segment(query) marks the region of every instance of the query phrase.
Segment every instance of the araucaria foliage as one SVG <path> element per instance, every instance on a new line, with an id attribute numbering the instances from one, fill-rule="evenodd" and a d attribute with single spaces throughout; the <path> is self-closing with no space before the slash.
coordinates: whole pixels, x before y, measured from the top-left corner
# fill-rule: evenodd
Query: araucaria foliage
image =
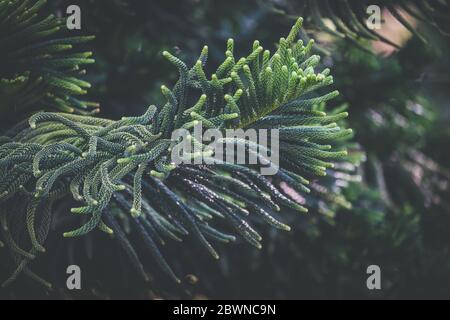
<path id="1" fill-rule="evenodd" d="M 58 19 L 54 15 L 42 16 L 40 9 L 47 2 L 45 0 L 33 1 L 0 0 L 0 97 L 0 113 L 13 121 L 36 110 L 54 110 L 72 113 L 89 114 L 98 111 L 98 104 L 81 100 L 78 96 L 83 95 L 90 86 L 88 82 L 82 80 L 78 77 L 86 72 L 79 67 L 94 62 L 91 52 L 79 52 L 75 50 L 78 45 L 94 38 L 90 36 L 69 36 L 63 31 L 66 27 L 63 19 Z"/>
<path id="2" fill-rule="evenodd" d="M 118 217 L 125 216 L 159 265 L 176 281 L 180 281 L 159 251 L 166 238 L 180 241 L 191 235 L 215 258 L 220 258 L 210 241 L 232 242 L 238 235 L 257 248 L 261 247 L 262 238 L 249 221 L 250 216 L 283 230 L 291 229 L 282 220 L 282 208 L 290 208 L 305 213 L 307 208 L 292 200 L 279 185 L 284 181 L 301 194 L 309 193 L 309 180 L 325 175 L 334 162 L 347 157 L 344 140 L 351 135 L 351 130 L 339 127 L 336 122 L 347 116 L 346 112 L 327 114 L 317 109 L 339 93 L 323 90 L 333 82 L 328 69 L 317 71 L 320 56 L 310 54 L 313 41 L 305 44 L 295 40 L 302 23 L 300 18 L 286 38 L 281 38 L 274 53 L 264 50 L 258 41 L 254 42 L 252 51 L 247 57 L 236 59 L 233 53 L 233 40 L 228 40 L 225 60 L 210 77 L 204 72 L 209 49 L 205 46 L 193 68 L 166 51 L 162 54 L 179 69 L 180 78 L 172 89 L 161 86 L 167 103 L 159 107 L 150 106 L 144 115 L 137 117 L 125 117 L 117 121 L 63 113 L 37 113 L 29 119 L 30 128 L 19 128 L 11 135 L 2 139 L 0 149 L 0 171 L 3 178 L 0 184 L 0 218 L 2 239 L 10 250 L 17 267 L 5 284 L 9 283 L 23 272 L 48 285 L 46 281 L 34 274 L 26 265 L 39 253 L 43 252 L 55 201 L 61 198 L 73 198 L 80 205 L 71 209 L 73 214 L 89 218 L 79 228 L 65 232 L 64 237 L 79 237 L 97 229 L 113 235 L 120 243 L 138 272 L 146 279 L 144 267 L 121 226 Z M 172 130 L 179 128 L 191 130 L 199 122 L 206 128 L 278 128 L 280 135 L 280 170 L 270 179 L 260 174 L 258 166 L 223 162 L 209 165 L 172 165 L 170 151 L 177 142 L 171 139 Z M 211 151 L 199 141 L 192 141 L 201 145 L 201 153 L 191 153 L 189 157 L 212 156 Z M 247 144 L 243 140 L 235 139 L 234 144 Z"/>

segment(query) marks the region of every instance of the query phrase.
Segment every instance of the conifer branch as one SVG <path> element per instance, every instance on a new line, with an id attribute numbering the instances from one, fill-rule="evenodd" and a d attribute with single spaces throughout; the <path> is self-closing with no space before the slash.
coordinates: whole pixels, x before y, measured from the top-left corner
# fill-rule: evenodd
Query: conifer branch
<path id="1" fill-rule="evenodd" d="M 309 204 L 300 204 L 279 186 L 283 181 L 305 196 L 309 193 L 309 180 L 325 176 L 340 161 L 348 161 L 345 141 L 352 135 L 351 130 L 340 127 L 337 123 L 347 116 L 347 112 L 325 113 L 324 104 L 337 95 L 336 91 L 321 94 L 333 81 L 328 69 L 318 72 L 320 57 L 311 54 L 312 42 L 295 41 L 303 20 L 298 19 L 288 36 L 281 39 L 273 56 L 255 40 L 251 54 L 237 60 L 233 53 L 233 40 L 228 40 L 225 60 L 210 77 L 205 72 L 208 49 L 204 47 L 197 62 L 190 68 L 178 58 L 167 52 L 162 53 L 179 71 L 180 77 L 172 89 L 162 85 L 161 90 L 167 101 L 161 107 L 150 106 L 142 116 L 123 118 L 117 121 L 63 113 L 39 112 L 28 119 L 30 127 L 2 139 L 0 149 L 0 171 L 5 178 L 0 182 L 0 232 L 18 267 L 6 284 L 27 268 L 28 261 L 38 253 L 45 251 L 45 240 L 48 230 L 47 210 L 60 197 L 73 198 L 79 205 L 71 209 L 72 214 L 89 217 L 79 228 L 65 231 L 64 237 L 80 237 L 97 229 L 113 235 L 127 253 L 137 272 L 148 279 L 138 256 L 117 219 L 118 210 L 128 219 L 145 246 L 161 268 L 176 282 L 180 281 L 164 258 L 160 250 L 162 239 L 180 240 L 190 235 L 216 259 L 220 258 L 211 241 L 234 242 L 238 236 L 257 248 L 261 248 L 262 237 L 250 222 L 249 215 L 278 229 L 291 230 L 283 220 L 283 211 L 288 208 L 305 213 Z M 192 129 L 199 122 L 206 128 L 263 128 L 280 130 L 280 169 L 271 180 L 260 174 L 258 165 L 247 165 L 224 162 L 196 165 L 183 164 L 176 166 L 172 163 L 170 151 L 178 141 L 171 138 L 174 128 Z M 191 158 L 212 156 L 211 151 L 201 141 L 192 141 L 200 145 L 200 152 L 188 154 Z M 26 220 L 28 240 L 22 242 L 19 236 Z M 327 201 L 344 204 L 344 199 L 330 196 Z M 247 147 L 247 143 L 236 138 L 233 143 Z M 225 221 L 234 233 L 221 228 Z"/>

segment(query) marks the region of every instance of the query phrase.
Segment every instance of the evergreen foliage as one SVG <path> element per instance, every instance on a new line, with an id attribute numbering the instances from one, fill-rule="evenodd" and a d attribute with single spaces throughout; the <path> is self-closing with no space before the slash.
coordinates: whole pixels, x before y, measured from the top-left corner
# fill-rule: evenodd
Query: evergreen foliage
<path id="1" fill-rule="evenodd" d="M 86 93 L 91 84 L 79 78 L 87 71 L 81 68 L 94 62 L 91 52 L 80 52 L 78 48 L 82 44 L 92 39 L 92 36 L 69 36 L 65 31 L 65 21 L 56 17 L 52 14 L 47 16 L 42 14 L 42 8 L 45 4 L 46 0 L 20 1 L 1 0 L 0 6 L 0 109 L 2 120 L 12 122 L 22 119 L 28 114 L 36 110 L 56 110 L 70 113 L 89 114 L 98 112 L 98 104 L 82 100 L 78 97 Z"/>
<path id="2" fill-rule="evenodd" d="M 160 107 L 150 106 L 144 115 L 137 117 L 125 117 L 117 121 L 60 113 L 37 113 L 29 119 L 30 129 L 17 128 L 10 138 L 4 138 L 1 148 L 1 170 L 7 178 L 2 181 L 2 208 L 15 207 L 14 211 L 2 210 L 1 217 L 2 232 L 6 245 L 11 249 L 17 268 L 5 285 L 11 282 L 23 271 L 36 279 L 41 279 L 27 268 L 27 264 L 38 252 L 45 252 L 44 241 L 48 234 L 53 202 L 70 194 L 80 205 L 71 209 L 73 214 L 90 216 L 79 228 L 65 232 L 64 237 L 82 236 L 96 229 L 115 235 L 128 254 L 137 271 L 147 278 L 144 268 L 117 221 L 118 211 L 127 216 L 158 263 L 176 282 L 180 281 L 169 266 L 158 249 L 165 238 L 181 241 L 184 236 L 193 235 L 216 259 L 219 255 L 210 243 L 210 239 L 223 242 L 235 241 L 236 236 L 217 229 L 215 221 L 223 218 L 243 239 L 260 249 L 262 237 L 247 221 L 247 215 L 254 215 L 276 228 L 290 231 L 290 227 L 274 216 L 283 207 L 307 213 L 307 208 L 289 198 L 279 186 L 280 182 L 290 183 L 299 193 L 309 193 L 308 179 L 326 175 L 327 168 L 334 168 L 334 162 L 346 158 L 347 152 L 341 140 L 351 136 L 351 130 L 339 127 L 336 122 L 347 116 L 346 112 L 326 113 L 316 108 L 337 95 L 336 91 L 320 94 L 314 92 L 331 84 L 333 80 L 328 69 L 316 73 L 320 57 L 310 53 L 313 42 L 306 44 L 295 39 L 302 23 L 300 18 L 286 38 L 281 38 L 276 51 L 272 54 L 255 41 L 251 52 L 247 57 L 236 59 L 233 53 L 233 39 L 228 40 L 225 60 L 209 78 L 204 72 L 209 48 L 204 47 L 196 63 L 190 68 L 181 60 L 166 51 L 162 54 L 179 69 L 180 78 L 171 90 L 162 85 L 161 90 L 167 101 Z M 170 140 L 173 130 L 179 128 L 192 129 L 199 122 L 206 128 L 280 128 L 280 167 L 272 182 L 258 173 L 255 167 L 224 162 L 210 165 L 181 165 L 176 167 L 171 163 L 170 152 L 177 140 Z M 212 156 L 212 151 L 191 135 L 194 144 L 201 144 L 199 153 L 186 154 L 190 158 Z M 247 142 L 235 138 L 231 143 L 248 147 Z M 28 239 L 22 239 L 22 227 L 26 225 Z M 327 194 L 331 202 L 346 201 Z"/>
<path id="3" fill-rule="evenodd" d="M 0 1 L 0 13 L 35 8 L 36 18 L 24 34 L 20 20 L 30 9 L 0 22 L 0 79 L 0 108 L 3 135 L 0 145 L 0 280 L 0 296 L 46 298 L 252 298 L 449 298 L 450 264 L 450 194 L 448 107 L 448 37 L 449 1 L 419 1 L 286 0 L 274 1 L 166 0 L 162 1 L 106 0 L 80 0 L 83 30 L 98 37 L 95 42 L 70 44 L 90 38 L 64 32 L 61 20 L 53 17 L 40 24 L 49 15 L 63 16 L 70 0 L 40 1 Z M 200 122 L 206 128 L 280 128 L 282 140 L 280 171 L 274 177 L 259 176 L 260 165 L 174 165 L 170 160 L 171 150 L 178 140 L 171 141 L 171 131 L 180 127 L 191 131 L 191 141 L 202 150 L 187 157 L 211 156 L 209 148 L 195 140 L 192 127 Z M 29 81 L 16 88 L 12 80 L 28 72 L 41 79 L 55 74 L 87 91 L 76 79 L 84 79 L 93 84 L 88 93 L 103 105 L 101 117 L 91 117 L 97 105 L 81 102 L 87 110 L 72 102 L 82 97 L 62 84 L 33 87 Z M 372 51 L 375 45 L 393 44 L 395 35 L 366 28 L 367 5 L 379 5 L 386 20 L 381 23 L 388 28 L 393 25 L 410 39 L 383 58 Z M 50 69 L 31 63 L 44 43 L 39 61 L 70 58 L 70 54 L 93 50 L 97 62 L 89 66 L 89 79 L 78 72 L 84 65 Z M 83 267 L 83 290 L 78 293 L 64 291 L 66 266 L 74 263 Z M 368 291 L 365 285 L 367 265 L 381 266 L 383 291 Z M 294 27 L 292 35 L 280 40 L 271 54 L 262 49 L 256 38 L 267 44 L 274 43 L 299 15 L 305 17 L 305 28 Z M 58 25 L 61 30 L 43 36 L 41 32 Z M 52 40 L 68 50 L 54 51 Z M 207 43 L 199 58 L 194 51 Z M 332 79 L 327 68 L 332 68 L 335 82 L 330 90 Z M 237 145 L 249 147 L 248 142 L 233 140 Z M 296 31 L 303 42 L 292 41 Z M 223 43 L 228 38 L 226 53 L 223 59 Z M 328 53 L 320 61 L 315 52 Z M 4 39 L 14 36 L 14 47 Z"/>
<path id="4" fill-rule="evenodd" d="M 271 1 L 272 10 L 283 14 L 298 15 L 309 17 L 308 21 L 313 27 L 326 32 L 340 39 L 346 40 L 352 44 L 364 49 L 360 42 L 361 39 L 369 40 L 382 41 L 399 49 L 399 44 L 394 41 L 390 38 L 381 34 L 375 29 L 369 28 L 367 24 L 367 18 L 373 11 L 367 12 L 367 7 L 375 5 L 381 10 L 385 10 L 391 14 L 397 21 L 426 44 L 427 40 L 423 32 L 418 30 L 409 20 L 407 16 L 412 17 L 426 26 L 432 28 L 443 34 L 449 35 L 448 24 L 450 3 L 447 1 L 436 1 L 418 0 L 414 1 L 390 0 L 371 1 L 349 0 L 334 0 L 302 1 L 296 2 L 287 0 L 283 1 Z M 332 22 L 332 26 L 326 23 L 326 19 Z"/>

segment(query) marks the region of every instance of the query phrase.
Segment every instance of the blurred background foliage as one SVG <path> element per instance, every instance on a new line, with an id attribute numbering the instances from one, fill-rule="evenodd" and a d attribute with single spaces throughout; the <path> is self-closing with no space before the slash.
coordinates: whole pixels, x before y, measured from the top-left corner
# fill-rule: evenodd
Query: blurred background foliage
<path id="1" fill-rule="evenodd" d="M 352 206 L 331 208 L 332 214 L 312 211 L 306 217 L 284 212 L 293 230 L 288 234 L 265 228 L 264 247 L 259 251 L 239 242 L 235 248 L 220 247 L 221 259 L 217 264 L 201 252 L 169 245 L 167 257 L 178 257 L 172 264 L 177 272 L 189 272 L 183 285 L 175 286 L 156 270 L 151 283 L 143 285 L 122 262 L 121 255 L 103 235 L 92 235 L 80 240 L 69 240 L 67 246 L 49 238 L 49 253 L 38 266 L 56 282 L 64 283 L 64 266 L 71 262 L 79 263 L 85 272 L 83 297 L 112 298 L 286 298 L 450 298 L 450 93 L 449 58 L 450 38 L 444 32 L 450 25 L 447 1 L 430 1 L 424 9 L 422 1 L 411 1 L 413 16 L 404 11 L 405 1 L 370 1 L 381 6 L 384 20 L 380 38 L 364 35 L 361 25 L 349 18 L 352 13 L 361 14 L 356 1 L 334 0 L 330 11 L 330 1 L 270 0 L 266 1 L 168 0 L 161 1 L 105 0 L 55 0 L 44 9 L 63 17 L 68 4 L 78 4 L 82 12 L 82 32 L 97 36 L 89 45 L 97 62 L 89 67 L 85 79 L 93 85 L 87 96 L 101 105 L 101 116 L 117 119 L 123 115 L 141 114 L 148 105 L 163 100 L 158 88 L 162 83 L 173 83 L 178 73 L 160 54 L 164 49 L 174 52 L 187 61 L 194 62 L 199 48 L 208 44 L 212 66 L 223 60 L 226 39 L 233 36 L 238 55 L 247 52 L 253 38 L 266 45 L 275 43 L 292 25 L 293 18 L 302 15 L 306 20 L 306 31 L 303 36 L 316 39 L 316 50 L 322 54 L 322 63 L 331 68 L 336 87 L 341 93 L 336 105 L 346 104 L 350 115 L 348 125 L 355 130 L 356 147 L 365 153 L 366 160 L 356 173 L 359 179 L 342 178 L 345 196 Z M 382 275 L 382 290 L 369 291 L 366 287 L 366 267 L 372 264 L 380 265 Z M 37 285 L 33 291 L 26 279 L 20 279 L 14 290 L 16 296 L 42 296 L 43 290 Z M 419 34 L 412 33 L 396 17 L 399 13 Z M 68 296 L 68 292 L 56 291 L 46 296 Z M 440 9 L 435 19 L 431 20 L 433 5 Z"/>

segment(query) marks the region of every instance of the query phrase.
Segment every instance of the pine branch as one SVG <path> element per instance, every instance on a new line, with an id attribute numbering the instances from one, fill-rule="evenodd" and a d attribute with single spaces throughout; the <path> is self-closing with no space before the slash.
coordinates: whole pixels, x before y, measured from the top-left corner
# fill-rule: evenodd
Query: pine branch
<path id="1" fill-rule="evenodd" d="M 181 240 L 187 236 L 195 237 L 214 259 L 220 258 L 210 240 L 228 243 L 235 241 L 238 236 L 257 248 L 261 248 L 262 237 L 249 222 L 249 215 L 278 229 L 291 230 L 279 217 L 288 208 L 301 212 L 308 211 L 280 187 L 279 183 L 286 182 L 304 196 L 309 193 L 309 180 L 325 176 L 339 161 L 348 162 L 345 140 L 351 136 L 351 130 L 342 128 L 335 123 L 348 116 L 346 112 L 324 113 L 324 104 L 338 94 L 335 90 L 324 94 L 317 93 L 333 82 L 328 69 L 318 72 L 320 56 L 310 54 L 312 41 L 305 45 L 296 39 L 302 23 L 300 18 L 286 38 L 281 38 L 273 56 L 255 40 L 251 54 L 238 60 L 233 56 L 233 40 L 228 40 L 225 60 L 210 77 L 205 74 L 208 48 L 204 47 L 197 62 L 190 68 L 181 60 L 166 51 L 162 54 L 179 69 L 180 77 L 172 89 L 162 85 L 161 90 L 167 102 L 159 107 L 152 106 L 140 117 L 125 117 L 118 121 L 61 113 L 37 113 L 29 119 L 30 127 L 11 137 L 3 139 L 0 149 L 0 170 L 5 178 L 0 183 L 1 202 L 0 223 L 3 227 L 0 232 L 16 262 L 18 268 L 4 284 L 10 284 L 22 271 L 30 272 L 26 265 L 36 254 L 43 251 L 48 230 L 46 214 L 53 203 L 61 197 L 72 198 L 80 205 L 71 209 L 73 214 L 89 217 L 79 228 L 64 233 L 64 237 L 79 237 L 97 229 L 113 235 L 128 255 L 137 272 L 147 279 L 143 265 L 117 219 L 119 212 L 131 222 L 133 229 L 160 267 L 176 282 L 180 281 L 162 255 L 160 248 L 165 239 Z M 280 130 L 280 169 L 271 181 L 258 172 L 259 166 L 225 162 L 197 165 L 173 165 L 170 150 L 179 142 L 171 137 L 173 129 L 184 128 L 192 131 L 195 124 L 202 124 L 204 128 L 263 128 Z M 213 156 L 208 146 L 191 136 L 192 141 L 200 146 L 200 151 L 185 155 L 190 159 Z M 28 241 L 21 241 L 19 236 L 26 226 Z M 232 228 L 234 233 L 222 229 L 223 222 Z M 343 200 L 330 196 L 329 201 L 339 203 Z M 246 142 L 236 139 L 234 144 L 247 146 Z"/>

